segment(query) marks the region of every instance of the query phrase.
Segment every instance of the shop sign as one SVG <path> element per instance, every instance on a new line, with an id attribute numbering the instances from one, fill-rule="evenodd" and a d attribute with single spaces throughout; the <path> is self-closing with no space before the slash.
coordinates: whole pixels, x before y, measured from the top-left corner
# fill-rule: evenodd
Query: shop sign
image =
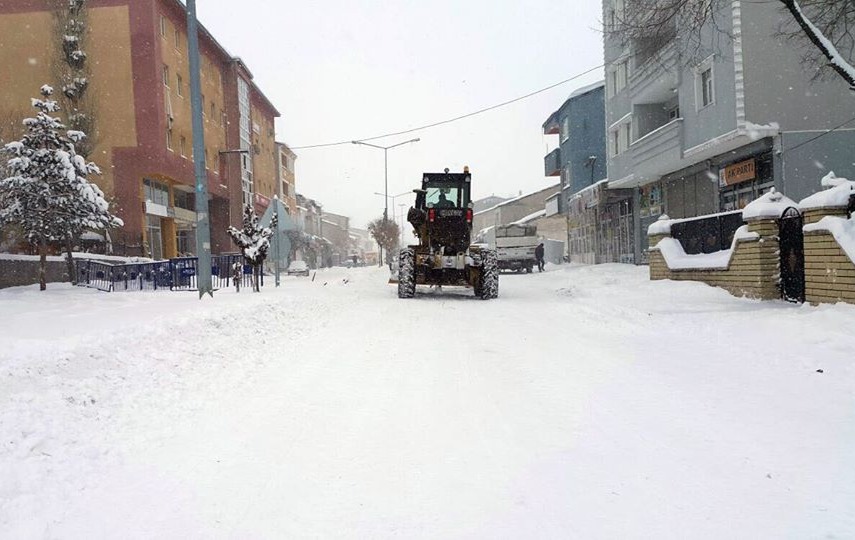
<path id="1" fill-rule="evenodd" d="M 730 165 L 721 170 L 719 177 L 721 187 L 729 186 L 755 179 L 756 175 L 755 161 L 754 158 Z"/>
<path id="2" fill-rule="evenodd" d="M 270 199 L 256 192 L 255 197 L 255 203 L 265 208 L 269 206 L 270 202 Z"/>
<path id="3" fill-rule="evenodd" d="M 662 211 L 662 189 L 660 184 L 657 183 L 641 187 L 640 204 L 640 217 L 659 216 Z"/>

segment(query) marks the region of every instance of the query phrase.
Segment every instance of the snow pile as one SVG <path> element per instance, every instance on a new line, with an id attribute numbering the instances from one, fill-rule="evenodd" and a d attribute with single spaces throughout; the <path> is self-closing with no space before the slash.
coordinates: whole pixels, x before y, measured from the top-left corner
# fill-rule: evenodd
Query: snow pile
<path id="1" fill-rule="evenodd" d="M 780 131 L 780 126 L 777 122 L 773 122 L 766 124 L 757 124 L 750 122 L 745 122 L 745 131 L 749 138 L 756 140 L 776 134 Z"/>
<path id="2" fill-rule="evenodd" d="M 802 200 L 799 205 L 802 210 L 807 210 L 823 208 L 846 207 L 850 199 L 855 193 L 855 182 L 842 178 L 837 177 L 832 170 L 822 179 L 821 184 L 829 189 L 824 190 L 810 196 Z"/>
<path id="3" fill-rule="evenodd" d="M 773 188 L 771 190 L 746 206 L 742 211 L 743 220 L 769 218 L 779 219 L 785 210 L 791 207 L 799 208 L 799 205 Z"/>
<path id="4" fill-rule="evenodd" d="M 657 235 L 670 235 L 671 231 L 671 224 L 678 220 L 671 220 L 667 214 L 662 214 L 658 220 L 651 224 L 648 228 L 648 236 Z"/>
<path id="5" fill-rule="evenodd" d="M 673 238 L 663 238 L 656 246 L 650 249 L 659 251 L 663 256 L 669 269 L 674 270 L 700 269 L 719 270 L 726 270 L 729 266 L 738 241 L 751 241 L 759 239 L 759 233 L 749 232 L 747 226 L 743 225 L 735 232 L 731 248 L 707 254 L 696 254 L 692 255 L 686 254 L 680 242 Z"/>

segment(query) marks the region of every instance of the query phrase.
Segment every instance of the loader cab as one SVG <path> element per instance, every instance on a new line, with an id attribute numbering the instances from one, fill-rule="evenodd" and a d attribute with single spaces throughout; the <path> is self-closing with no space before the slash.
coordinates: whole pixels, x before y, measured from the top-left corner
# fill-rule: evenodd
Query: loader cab
<path id="1" fill-rule="evenodd" d="M 457 253 L 465 250 L 469 243 L 473 214 L 470 195 L 471 175 L 466 169 L 463 173 L 451 173 L 447 169 L 441 173 L 424 173 L 421 189 L 415 191 L 417 195 L 415 207 L 425 226 L 430 245 L 434 248 L 442 247 L 444 251 Z"/>

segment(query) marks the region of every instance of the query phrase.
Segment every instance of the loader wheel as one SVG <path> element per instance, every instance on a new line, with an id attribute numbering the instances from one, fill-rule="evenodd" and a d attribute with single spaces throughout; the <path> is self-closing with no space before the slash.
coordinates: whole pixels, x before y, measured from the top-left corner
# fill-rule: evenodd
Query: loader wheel
<path id="1" fill-rule="evenodd" d="M 485 300 L 497 298 L 499 289 L 499 275 L 497 255 L 495 251 L 488 250 L 483 253 L 483 261 L 481 271 L 481 281 L 480 286 L 476 292 L 479 293 L 480 298 Z"/>
<path id="2" fill-rule="evenodd" d="M 415 293 L 416 282 L 415 275 L 415 258 L 413 249 L 405 249 L 400 252 L 399 257 L 398 286 L 398 298 L 412 298 Z"/>

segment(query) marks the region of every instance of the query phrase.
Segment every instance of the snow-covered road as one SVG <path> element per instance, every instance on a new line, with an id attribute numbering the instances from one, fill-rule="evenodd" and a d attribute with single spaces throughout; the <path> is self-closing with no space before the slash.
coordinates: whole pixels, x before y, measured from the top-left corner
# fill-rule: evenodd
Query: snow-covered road
<path id="1" fill-rule="evenodd" d="M 612 266 L 564 268 L 542 274 L 502 276 L 500 300 L 486 302 L 449 291 L 399 301 L 379 269 L 328 270 L 312 280 L 291 278 L 259 294 L 223 292 L 200 302 L 188 293 L 103 293 L 54 285 L 45 295 L 28 288 L 0 292 L 0 537 L 17 538 L 499 538 L 847 538 L 855 535 L 855 306 L 802 306 L 737 299 L 701 284 L 646 281 L 646 268 Z"/>

